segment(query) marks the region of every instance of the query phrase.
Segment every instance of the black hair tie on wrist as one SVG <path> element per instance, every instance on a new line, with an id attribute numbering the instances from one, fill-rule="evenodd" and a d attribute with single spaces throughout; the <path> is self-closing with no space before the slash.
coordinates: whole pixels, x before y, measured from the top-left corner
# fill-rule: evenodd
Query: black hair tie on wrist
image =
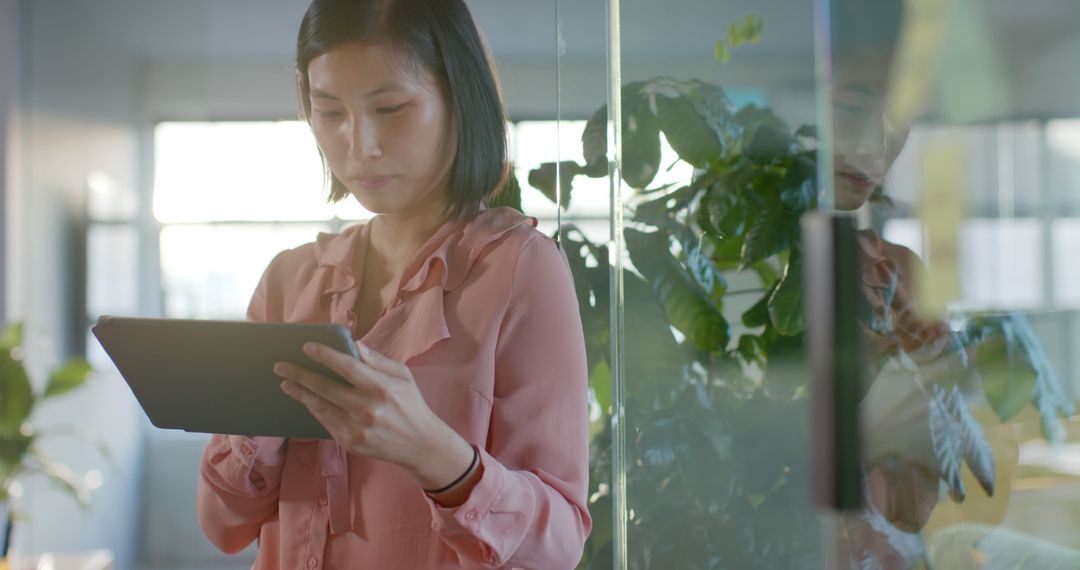
<path id="1" fill-rule="evenodd" d="M 474 453 L 472 460 L 469 466 L 462 475 L 449 484 L 439 489 L 433 490 L 424 489 L 424 492 L 430 495 L 435 495 L 443 493 L 451 489 L 460 483 L 469 476 L 479 461 L 479 453 L 476 446 L 471 446 Z"/>

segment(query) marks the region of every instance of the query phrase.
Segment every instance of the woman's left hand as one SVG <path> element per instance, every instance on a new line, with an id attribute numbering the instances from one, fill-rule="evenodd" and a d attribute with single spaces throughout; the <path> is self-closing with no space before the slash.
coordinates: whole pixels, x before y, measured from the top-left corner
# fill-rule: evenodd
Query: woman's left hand
<path id="1" fill-rule="evenodd" d="M 424 399 L 410 370 L 405 364 L 376 353 L 357 341 L 361 360 L 316 342 L 304 345 L 304 353 L 333 371 L 346 381 L 348 385 L 289 363 L 277 362 L 274 372 L 283 378 L 282 390 L 306 406 L 309 411 L 348 452 L 394 463 L 409 469 L 424 488 L 439 488 L 454 480 L 469 467 L 473 454 L 471 446 L 433 412 Z"/>

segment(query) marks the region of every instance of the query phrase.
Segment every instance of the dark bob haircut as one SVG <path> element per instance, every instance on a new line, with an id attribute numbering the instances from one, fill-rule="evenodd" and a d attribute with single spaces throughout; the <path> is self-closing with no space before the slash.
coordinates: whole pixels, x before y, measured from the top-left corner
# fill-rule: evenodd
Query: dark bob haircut
<path id="1" fill-rule="evenodd" d="M 305 118 L 310 121 L 311 114 L 309 64 L 315 58 L 343 44 L 358 42 L 390 46 L 400 52 L 406 61 L 430 71 L 437 80 L 457 127 L 457 153 L 450 171 L 446 219 L 467 218 L 474 215 L 485 201 L 498 195 L 508 175 L 508 160 L 506 120 L 498 85 L 486 47 L 463 0 L 314 0 L 305 13 L 298 33 L 296 61 L 299 94 Z M 330 186 L 330 201 L 337 202 L 351 194 L 331 171 L 323 156 L 324 172 Z"/>

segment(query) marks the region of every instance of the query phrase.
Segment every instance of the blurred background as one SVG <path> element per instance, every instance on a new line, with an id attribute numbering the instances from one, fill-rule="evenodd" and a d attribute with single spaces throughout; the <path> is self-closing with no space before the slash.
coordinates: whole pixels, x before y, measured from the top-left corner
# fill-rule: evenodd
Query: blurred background
<path id="1" fill-rule="evenodd" d="M 232 558 L 218 553 L 202 536 L 193 511 L 198 462 L 208 436 L 155 429 L 149 422 L 88 329 L 103 314 L 208 319 L 242 319 L 251 293 L 272 255 L 369 216 L 355 202 L 327 205 L 314 141 L 299 114 L 291 59 L 305 0 L 0 0 L 0 216 L 3 262 L 0 267 L 0 322 L 25 322 L 22 359 L 39 391 L 51 369 L 73 357 L 85 357 L 95 368 L 83 389 L 48 401 L 30 418 L 35 426 L 68 425 L 93 434 L 110 450 L 107 460 L 75 437 L 56 437 L 41 446 L 70 467 L 94 496 L 85 510 L 43 476 L 20 480 L 14 502 L 29 516 L 16 527 L 13 549 L 26 555 L 107 552 L 115 568 L 153 570 L 250 568 L 254 547 Z M 973 3 L 955 0 L 937 77 L 943 86 L 919 114 L 884 188 L 895 205 L 886 216 L 870 206 L 857 212 L 862 224 L 923 257 L 930 255 L 924 209 L 934 207 L 918 174 L 938 134 L 959 124 L 964 156 L 963 214 L 952 218 L 957 238 L 955 256 L 939 258 L 956 283 L 948 303 L 953 315 L 1024 310 L 1043 341 L 1043 349 L 1070 402 L 1080 394 L 1080 185 L 1080 13 L 1072 0 Z M 828 3 L 802 1 L 468 0 L 495 57 L 509 115 L 512 158 L 522 189 L 521 206 L 549 235 L 556 230 L 556 205 L 527 182 L 531 171 L 552 160 L 585 162 L 581 140 L 587 122 L 622 86 L 660 76 L 721 84 L 732 108 L 768 108 L 792 127 L 818 124 L 830 106 L 820 85 L 830 79 L 819 50 Z M 1031 476 L 1017 483 L 1004 527 L 1027 529 L 1063 547 L 1080 548 L 1080 447 L 1047 447 L 1035 429 L 1017 428 L 1031 444 L 1016 453 Z M 621 247 L 613 211 L 629 204 L 632 189 L 616 176 L 574 179 L 572 203 L 560 215 L 591 242 Z M 685 183 L 695 168 L 667 142 L 660 136 L 659 171 L 636 189 Z M 607 421 L 613 382 L 628 391 L 650 379 L 632 369 L 592 386 Z M 728 25 L 750 14 L 765 24 L 755 41 L 732 41 Z M 733 297 L 722 309 L 735 326 L 731 342 L 738 345 L 739 317 L 762 297 Z M 730 291 L 759 287 L 762 279 L 730 270 Z M 741 567 L 703 553 L 696 562 L 673 567 Z M 793 396 L 790 418 L 806 419 L 806 396 Z M 627 437 L 638 444 L 645 420 L 629 419 Z M 655 549 L 637 559 L 640 567 L 662 567 Z M 808 482 L 786 500 L 809 506 Z M 776 441 L 778 434 L 760 425 L 754 443 Z M 621 524 L 635 525 L 633 510 L 615 518 L 615 544 Z M 682 475 L 711 469 L 705 462 L 682 465 Z M 649 465 L 623 456 L 624 474 Z M 611 340 L 634 345 L 637 328 Z M 811 460 L 799 455 L 784 474 Z M 613 492 L 606 484 L 595 490 L 600 499 Z M 668 519 L 665 534 L 680 528 Z"/>

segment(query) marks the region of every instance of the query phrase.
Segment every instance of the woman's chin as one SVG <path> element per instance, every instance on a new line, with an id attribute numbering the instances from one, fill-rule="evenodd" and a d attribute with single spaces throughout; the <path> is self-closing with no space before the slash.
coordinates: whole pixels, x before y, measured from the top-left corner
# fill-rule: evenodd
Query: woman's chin
<path id="1" fill-rule="evenodd" d="M 836 187 L 834 205 L 835 209 L 843 211 L 853 211 L 862 207 L 869 199 L 872 193 L 873 187 L 861 188 L 863 187 L 855 188 L 838 181 Z"/>

